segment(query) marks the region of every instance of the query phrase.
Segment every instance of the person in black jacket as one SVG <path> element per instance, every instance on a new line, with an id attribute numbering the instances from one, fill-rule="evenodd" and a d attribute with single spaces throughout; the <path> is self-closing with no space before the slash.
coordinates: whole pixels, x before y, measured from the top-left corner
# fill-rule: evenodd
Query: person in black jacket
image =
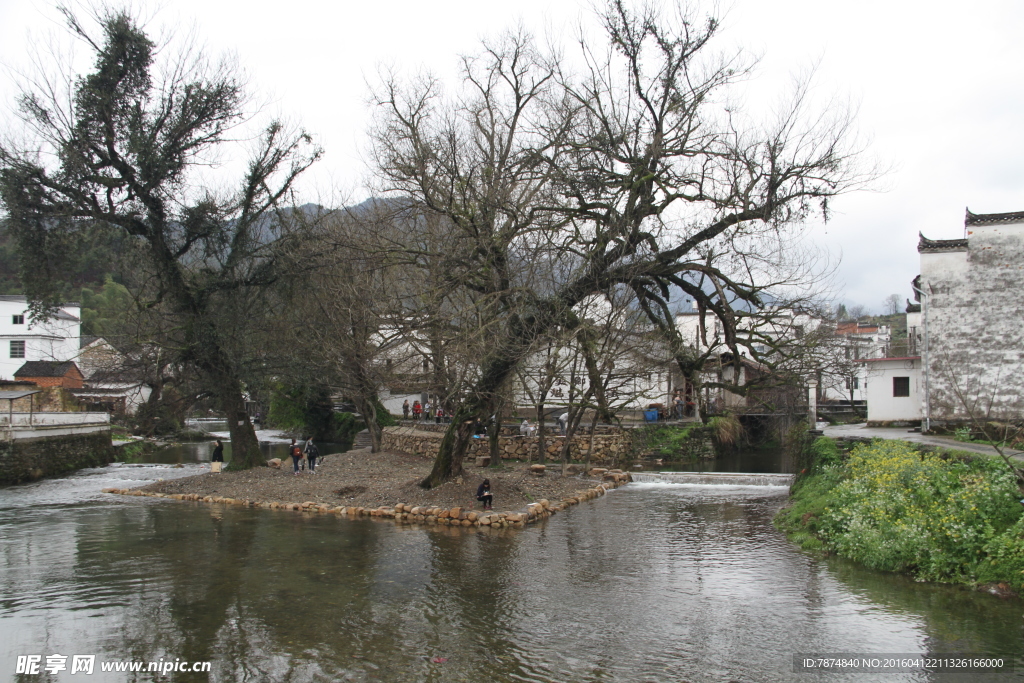
<path id="1" fill-rule="evenodd" d="M 485 510 L 490 510 L 492 507 L 493 496 L 491 490 L 489 479 L 484 479 L 482 483 L 479 486 L 477 492 L 477 500 L 482 502 Z"/>
<path id="2" fill-rule="evenodd" d="M 320 454 L 312 439 L 311 435 L 306 442 L 304 452 L 309 465 L 310 474 L 315 474 L 315 469 L 317 460 Z"/>
<path id="3" fill-rule="evenodd" d="M 224 447 L 220 439 L 216 439 L 214 444 L 216 444 L 211 457 L 211 462 L 224 462 L 223 451 L 224 451 Z"/>

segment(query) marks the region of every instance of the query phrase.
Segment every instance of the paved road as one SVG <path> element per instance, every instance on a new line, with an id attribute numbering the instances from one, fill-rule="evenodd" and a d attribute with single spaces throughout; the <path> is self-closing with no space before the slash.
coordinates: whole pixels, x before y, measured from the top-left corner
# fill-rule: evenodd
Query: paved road
<path id="1" fill-rule="evenodd" d="M 860 437 L 904 440 L 912 442 L 991 455 L 998 455 L 995 449 L 988 445 L 959 442 L 951 437 L 928 435 L 910 431 L 906 428 L 888 428 L 868 427 L 865 423 L 850 425 L 838 425 L 824 427 L 824 435 L 831 437 Z M 1018 451 L 1004 448 L 1004 452 L 1018 460 L 1024 461 L 1024 451 Z"/>

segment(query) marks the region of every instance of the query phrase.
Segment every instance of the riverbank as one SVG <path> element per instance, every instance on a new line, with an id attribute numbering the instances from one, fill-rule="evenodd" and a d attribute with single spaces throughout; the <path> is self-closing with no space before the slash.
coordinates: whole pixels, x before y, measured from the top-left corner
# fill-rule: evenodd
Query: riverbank
<path id="1" fill-rule="evenodd" d="M 1003 462 L 987 456 L 955 451 L 926 452 L 905 441 L 878 441 L 854 447 L 847 455 L 842 453 L 834 440 L 822 436 L 812 446 L 814 464 L 811 473 L 798 480 L 792 488 L 790 504 L 776 515 L 775 524 L 804 549 L 846 557 L 872 569 L 908 574 L 918 580 L 971 585 L 1004 595 L 1024 591 L 1024 508 L 1019 502 L 1021 490 Z"/>
<path id="2" fill-rule="evenodd" d="M 389 517 L 401 520 L 445 524 L 469 522 L 463 525 L 481 524 L 488 517 L 515 523 L 526 523 L 564 509 L 570 505 L 595 497 L 629 480 L 629 474 L 596 470 L 597 476 L 565 476 L 550 472 L 538 476 L 524 463 L 496 468 L 468 468 L 463 476 L 430 490 L 422 489 L 418 483 L 430 472 L 432 461 L 396 452 L 370 453 L 367 448 L 329 456 L 319 465 L 315 475 L 305 472 L 294 476 L 289 460 L 279 470 L 273 467 L 205 474 L 158 482 L 136 489 L 109 489 L 111 493 L 151 496 L 271 508 Z M 491 481 L 494 512 L 484 512 L 476 497 L 477 488 L 485 477 Z"/>

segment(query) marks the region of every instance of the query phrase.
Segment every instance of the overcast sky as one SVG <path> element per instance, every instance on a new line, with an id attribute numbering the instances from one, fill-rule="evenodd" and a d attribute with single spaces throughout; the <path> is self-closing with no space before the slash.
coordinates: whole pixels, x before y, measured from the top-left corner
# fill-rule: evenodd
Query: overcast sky
<path id="1" fill-rule="evenodd" d="M 858 126 L 871 139 L 870 152 L 892 168 L 877 190 L 843 197 L 833 203 L 834 216 L 828 224 L 809 226 L 814 237 L 842 258 L 839 273 L 844 301 L 878 310 L 887 294 L 910 297 L 909 280 L 918 273 L 917 232 L 932 238 L 962 238 L 965 206 L 977 213 L 1024 211 L 1024 40 L 1024 3 L 1012 0 L 976 0 L 970 3 L 929 0 L 863 0 L 843 3 L 818 0 L 737 0 L 723 7 L 725 26 L 720 47 L 737 45 L 762 56 L 755 92 L 763 94 L 786 83 L 788 75 L 818 63 L 818 90 L 847 97 L 858 105 Z M 152 26 L 194 24 L 204 42 L 215 52 L 234 52 L 256 90 L 276 110 L 315 132 L 327 155 L 311 172 L 318 187 L 342 187 L 357 197 L 368 170 L 363 152 L 369 116 L 368 89 L 382 63 L 413 71 L 424 67 L 447 79 L 456 77 L 456 54 L 474 51 L 480 39 L 519 22 L 537 34 L 563 40 L 568 48 L 576 24 L 591 17 L 590 2 L 523 0 L 513 3 L 487 3 L 467 0 L 326 2 L 314 0 L 167 0 L 147 5 Z M 33 0 L 0 0 L 0 64 L 23 69 L 29 44 L 60 28 L 53 3 Z M 7 75 L 0 71 L 0 117 L 6 117 L 13 92 Z"/>

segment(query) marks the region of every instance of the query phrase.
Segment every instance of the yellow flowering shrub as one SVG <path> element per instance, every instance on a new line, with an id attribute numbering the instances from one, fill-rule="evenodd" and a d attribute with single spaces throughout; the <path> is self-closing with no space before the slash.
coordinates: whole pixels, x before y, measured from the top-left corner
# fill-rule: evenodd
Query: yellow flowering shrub
<path id="1" fill-rule="evenodd" d="M 803 504 L 805 511 L 796 519 L 792 509 L 781 514 L 779 525 L 793 534 L 800 526 L 815 536 L 822 548 L 880 570 L 906 572 L 922 580 L 967 582 L 1003 580 L 1019 586 L 1024 578 L 1024 544 L 1019 523 L 1022 513 L 1016 481 L 1001 462 L 985 457 L 965 459 L 918 451 L 912 444 L 899 441 L 878 441 L 854 449 L 845 463 L 826 469 L 819 477 L 828 482 L 827 488 L 809 481 L 794 492 L 794 509 L 803 497 L 817 496 L 813 505 Z"/>

